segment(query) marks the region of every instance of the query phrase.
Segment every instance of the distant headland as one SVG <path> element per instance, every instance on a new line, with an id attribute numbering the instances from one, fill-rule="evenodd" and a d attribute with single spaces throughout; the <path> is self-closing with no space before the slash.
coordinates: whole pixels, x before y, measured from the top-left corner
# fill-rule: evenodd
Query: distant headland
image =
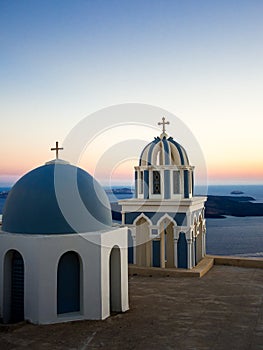
<path id="1" fill-rule="evenodd" d="M 255 199 L 253 197 L 245 196 L 227 196 L 211 195 L 207 195 L 207 201 L 205 205 L 205 218 L 224 218 L 227 216 L 243 217 L 250 216 L 263 216 L 263 203 L 254 203 Z M 111 203 L 112 214 L 113 220 L 121 221 L 121 206 L 119 206 L 117 202 L 113 202 L 115 203 Z"/>
<path id="2" fill-rule="evenodd" d="M 238 217 L 253 216 L 263 216 L 263 203 L 252 203 L 256 200 L 252 197 L 246 196 L 237 196 L 239 197 L 231 196 L 220 196 L 208 195 L 207 201 L 205 207 L 205 218 L 223 218 L 226 216 L 234 216 Z"/>

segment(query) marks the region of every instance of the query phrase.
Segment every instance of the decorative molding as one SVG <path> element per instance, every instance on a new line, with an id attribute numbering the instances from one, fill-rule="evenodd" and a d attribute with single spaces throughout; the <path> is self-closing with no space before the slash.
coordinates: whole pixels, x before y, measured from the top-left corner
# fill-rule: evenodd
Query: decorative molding
<path id="1" fill-rule="evenodd" d="M 142 218 L 143 218 L 147 221 L 150 226 L 151 226 L 153 225 L 150 219 L 143 213 L 142 212 L 139 216 L 138 215 L 134 221 L 133 220 L 133 225 L 136 226 L 137 222 Z"/>

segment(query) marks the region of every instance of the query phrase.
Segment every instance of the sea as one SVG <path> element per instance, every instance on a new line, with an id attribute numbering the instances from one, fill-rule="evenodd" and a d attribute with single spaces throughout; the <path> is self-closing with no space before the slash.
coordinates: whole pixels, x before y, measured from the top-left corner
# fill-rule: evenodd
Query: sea
<path id="1" fill-rule="evenodd" d="M 222 255 L 231 255 L 243 257 L 258 257 L 263 258 L 263 216 L 238 217 L 228 216 L 226 218 L 220 219 L 206 219 L 207 234 L 206 238 L 207 242 L 207 254 Z M 237 191 L 244 192 L 239 195 L 235 195 L 236 197 L 241 196 L 247 196 L 252 197 L 255 199 L 254 203 L 263 203 L 263 185 L 230 185 L 224 186 L 208 186 L 207 195 L 230 196 L 232 191 Z M 196 194 L 202 194 L 202 188 L 196 187 Z"/>
<path id="2" fill-rule="evenodd" d="M 206 244 L 207 254 L 222 255 L 231 255 L 243 257 L 259 257 L 263 258 L 263 216 L 256 217 L 235 217 L 230 216 L 220 219 L 206 219 L 207 234 L 206 237 Z M 239 191 L 243 193 L 235 196 L 247 196 L 255 198 L 255 203 L 263 203 L 263 185 L 236 185 L 218 186 L 214 185 L 208 187 L 206 192 L 204 188 L 196 186 L 195 191 L 195 195 L 213 195 L 230 196 L 232 191 Z M 134 195 L 130 194 L 114 194 L 109 191 L 106 191 L 109 198 L 110 202 L 117 202 L 118 200 L 130 198 Z M 5 198 L 0 198 L 0 215 L 2 214 Z M 8 191 L 11 189 L 7 187 L 0 187 L 0 193 L 4 191 Z M 124 186 L 113 186 L 116 188 L 120 188 Z"/>

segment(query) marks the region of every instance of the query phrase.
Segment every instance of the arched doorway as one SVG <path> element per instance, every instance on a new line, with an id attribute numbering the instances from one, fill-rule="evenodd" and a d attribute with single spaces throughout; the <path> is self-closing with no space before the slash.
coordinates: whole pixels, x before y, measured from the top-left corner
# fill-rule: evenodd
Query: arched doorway
<path id="1" fill-rule="evenodd" d="M 175 266 L 174 259 L 174 224 L 169 217 L 165 217 L 160 223 L 158 221 L 158 224 L 160 228 L 160 266 L 163 267 L 170 268 Z"/>
<path id="2" fill-rule="evenodd" d="M 196 263 L 200 262 L 202 258 L 202 228 L 202 224 L 199 219 L 199 224 L 197 228 L 196 245 Z"/>
<path id="3" fill-rule="evenodd" d="M 24 261 L 22 256 L 17 250 L 11 250 L 6 253 L 4 260 L 4 303 L 3 318 L 5 323 L 16 323 L 24 320 Z"/>
<path id="4" fill-rule="evenodd" d="M 78 254 L 72 251 L 62 254 L 59 261 L 57 273 L 57 313 L 60 314 L 80 311 L 80 260 Z"/>
<path id="5" fill-rule="evenodd" d="M 113 312 L 120 312 L 122 311 L 121 302 L 121 265 L 120 248 L 116 246 L 114 246 L 111 251 L 109 261 L 109 267 L 110 275 L 109 273 L 110 295 L 110 311 Z"/>
<path id="6" fill-rule="evenodd" d="M 165 248 L 166 252 L 165 256 L 166 260 L 165 267 L 173 267 L 175 266 L 174 261 L 174 226 L 172 222 L 168 222 L 170 223 L 166 226 L 165 233 Z"/>
<path id="7" fill-rule="evenodd" d="M 181 232 L 179 236 L 177 247 L 178 264 L 178 268 L 187 268 L 187 243 L 186 239 L 185 234 L 184 232 Z"/>
<path id="8" fill-rule="evenodd" d="M 197 225 L 198 227 L 197 222 L 195 218 L 194 222 L 194 226 L 193 239 L 193 255 L 194 261 L 193 259 L 194 265 L 197 265 L 198 261 L 197 260 L 197 229 L 198 231 Z"/>
<path id="9" fill-rule="evenodd" d="M 200 262 L 202 258 L 202 234 L 199 232 L 196 238 L 196 263 Z"/>
<path id="10" fill-rule="evenodd" d="M 152 246 L 151 241 L 149 235 L 149 225 L 146 219 L 144 218 L 140 218 L 136 223 L 136 264 L 142 266 L 151 266 L 152 260 Z"/>

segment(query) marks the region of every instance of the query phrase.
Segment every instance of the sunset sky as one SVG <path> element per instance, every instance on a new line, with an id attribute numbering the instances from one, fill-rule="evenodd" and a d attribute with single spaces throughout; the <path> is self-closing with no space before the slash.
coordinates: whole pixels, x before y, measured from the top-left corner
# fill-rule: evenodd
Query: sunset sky
<path id="1" fill-rule="evenodd" d="M 26 172 L 55 157 L 50 150 L 57 140 L 62 144 L 74 127 L 88 115 L 109 106 L 127 103 L 140 103 L 159 107 L 178 117 L 192 132 L 199 144 L 206 162 L 209 184 L 263 184 L 263 1 L 257 0 L 94 0 L 0 0 L 0 103 L 1 123 L 0 146 L 0 186 L 10 185 Z M 121 183 L 132 182 L 133 167 L 136 163 L 133 152 L 130 159 L 118 161 L 112 169 L 112 176 Z M 108 154 L 107 138 L 86 149 L 81 166 L 95 175 L 97 157 L 87 152 L 93 148 L 100 156 Z M 141 144 L 150 142 L 159 132 L 156 124 L 158 120 L 154 117 L 152 123 L 152 132 L 134 128 L 130 133 L 141 134 Z M 166 129 L 185 146 L 179 130 L 174 129 Z M 123 115 L 123 124 L 131 121 L 128 115 Z M 103 168 L 98 174 L 99 180 L 104 181 Z M 110 137 L 114 139 L 119 132 L 117 127 Z M 141 115 L 141 122 L 146 123 Z"/>

